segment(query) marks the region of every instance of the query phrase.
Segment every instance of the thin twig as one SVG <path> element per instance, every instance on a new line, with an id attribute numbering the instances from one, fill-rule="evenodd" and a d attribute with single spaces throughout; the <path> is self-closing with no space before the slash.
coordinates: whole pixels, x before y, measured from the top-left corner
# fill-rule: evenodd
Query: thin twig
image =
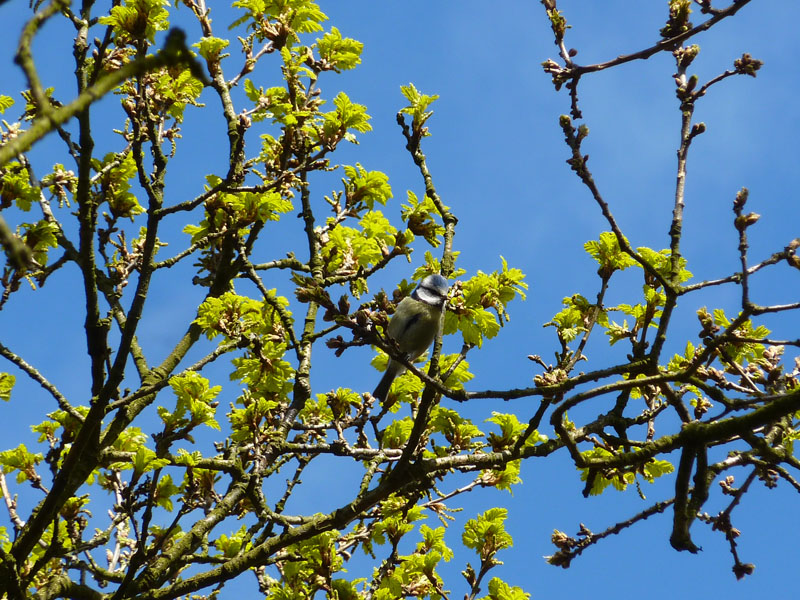
<path id="1" fill-rule="evenodd" d="M 24 527 L 25 523 L 19 516 L 16 509 L 17 507 L 17 501 L 16 497 L 12 498 L 6 483 L 5 474 L 0 468 L 0 490 L 2 493 L 10 519 L 13 524 L 16 531 L 20 531 Z"/>
<path id="2" fill-rule="evenodd" d="M 91 104 L 113 90 L 126 80 L 136 76 L 171 64 L 184 63 L 195 65 L 194 59 L 185 44 L 185 38 L 181 39 L 182 32 L 174 29 L 168 37 L 162 52 L 137 59 L 127 63 L 120 68 L 102 77 L 94 84 L 81 93 L 70 103 L 41 115 L 34 122 L 30 128 L 17 137 L 0 146 L 0 165 L 4 165 L 18 155 L 30 149 L 34 143 L 85 109 Z"/>
<path id="3" fill-rule="evenodd" d="M 0 342 L 0 356 L 2 356 L 14 364 L 24 372 L 32 379 L 38 383 L 54 397 L 61 409 L 65 411 L 78 421 L 82 423 L 84 419 L 83 415 L 74 408 L 55 386 L 50 382 L 36 369 L 19 356 L 12 352 L 10 349 Z"/>
<path id="4" fill-rule="evenodd" d="M 662 51 L 671 51 L 687 40 L 702 32 L 708 30 L 721 20 L 734 15 L 752 0 L 735 0 L 728 8 L 718 10 L 713 17 L 701 24 L 679 35 L 663 40 L 648 48 L 628 55 L 622 55 L 604 62 L 585 66 L 576 65 L 568 71 L 572 76 L 579 76 L 589 73 L 600 71 L 636 60 L 645 60 Z"/>

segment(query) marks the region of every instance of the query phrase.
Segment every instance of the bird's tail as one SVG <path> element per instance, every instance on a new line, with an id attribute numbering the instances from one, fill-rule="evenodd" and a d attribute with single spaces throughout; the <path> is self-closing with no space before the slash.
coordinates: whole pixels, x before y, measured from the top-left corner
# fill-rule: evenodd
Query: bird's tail
<path id="1" fill-rule="evenodd" d="M 392 383 L 399 373 L 397 369 L 390 363 L 372 394 L 375 398 L 381 402 L 385 401 Z"/>

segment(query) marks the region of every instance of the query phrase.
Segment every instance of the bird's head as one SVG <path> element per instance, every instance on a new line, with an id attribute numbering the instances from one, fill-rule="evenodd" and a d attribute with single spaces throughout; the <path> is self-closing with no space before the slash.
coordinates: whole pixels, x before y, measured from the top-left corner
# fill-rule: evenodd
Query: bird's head
<path id="1" fill-rule="evenodd" d="M 448 282 L 442 275 L 436 274 L 432 274 L 425 277 L 419 284 L 412 294 L 414 299 L 433 306 L 442 307 L 446 301 L 449 288 Z"/>

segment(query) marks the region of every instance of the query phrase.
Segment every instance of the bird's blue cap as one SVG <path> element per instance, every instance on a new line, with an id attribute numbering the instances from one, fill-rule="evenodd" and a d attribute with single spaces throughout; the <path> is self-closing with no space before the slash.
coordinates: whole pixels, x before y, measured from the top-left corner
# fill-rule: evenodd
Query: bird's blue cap
<path id="1" fill-rule="evenodd" d="M 449 288 L 448 280 L 440 274 L 432 274 L 427 276 L 420 282 L 413 295 L 417 299 L 423 302 L 434 305 L 442 305 L 446 299 Z"/>

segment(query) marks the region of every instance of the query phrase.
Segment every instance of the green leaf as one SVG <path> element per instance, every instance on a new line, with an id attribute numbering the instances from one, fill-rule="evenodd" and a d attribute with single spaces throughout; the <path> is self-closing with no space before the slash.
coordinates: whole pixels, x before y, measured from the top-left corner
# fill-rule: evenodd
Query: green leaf
<path id="1" fill-rule="evenodd" d="M 133 463 L 134 472 L 140 475 L 146 472 L 160 469 L 170 463 L 168 459 L 160 459 L 156 457 L 156 453 L 145 446 L 142 445 L 138 447 L 134 456 Z"/>
<path id="2" fill-rule="evenodd" d="M 446 529 L 445 527 L 440 527 L 433 529 L 423 523 L 418 529 L 424 540 L 418 543 L 416 550 L 419 554 L 424 554 L 428 552 L 437 552 L 447 563 L 453 558 L 454 554 L 452 550 L 447 546 L 444 540 Z"/>
<path id="3" fill-rule="evenodd" d="M 352 206 L 357 209 L 362 204 L 372 211 L 376 203 L 385 205 L 392 196 L 392 191 L 388 181 L 388 177 L 385 173 L 378 171 L 367 171 L 359 163 L 354 166 L 344 166 L 344 171 L 347 179 L 343 179 L 347 206 Z"/>
<path id="4" fill-rule="evenodd" d="M 209 62 L 214 62 L 218 60 L 223 49 L 227 48 L 230 42 L 226 39 L 211 36 L 207 37 L 204 37 L 198 42 L 192 45 L 197 48 L 200 55 Z"/>
<path id="5" fill-rule="evenodd" d="M 519 421 L 516 415 L 509 413 L 501 413 L 493 411 L 492 416 L 485 421 L 498 425 L 500 428 L 500 434 L 490 433 L 486 436 L 488 442 L 494 451 L 502 451 L 512 446 L 518 442 L 520 436 L 528 427 Z M 528 434 L 523 446 L 532 446 L 547 441 L 548 437 L 534 430 Z"/>
<path id="6" fill-rule="evenodd" d="M 415 193 L 409 190 L 407 194 L 408 204 L 402 205 L 401 217 L 407 224 L 410 231 L 416 236 L 423 237 L 432 247 L 438 247 L 445 232 L 443 225 L 438 224 L 441 219 L 438 209 L 431 198 L 427 194 L 421 202 Z"/>
<path id="7" fill-rule="evenodd" d="M 394 421 L 384 430 L 381 440 L 381 447 L 385 449 L 400 449 L 408 439 L 413 427 L 413 421 L 409 416 L 402 419 Z"/>
<path id="8" fill-rule="evenodd" d="M 140 446 L 146 443 L 148 437 L 139 427 L 128 427 L 119 435 L 112 446 L 115 450 L 125 452 L 136 452 Z"/>
<path id="9" fill-rule="evenodd" d="M 154 498 L 157 505 L 160 506 L 170 512 L 173 510 L 172 496 L 180 492 L 180 489 L 174 485 L 170 474 L 161 476 L 156 487 L 156 490 Z"/>
<path id="10" fill-rule="evenodd" d="M 435 406 L 431 413 L 429 420 L 429 426 L 433 433 L 440 433 L 449 444 L 448 453 L 456 453 L 462 450 L 469 450 L 473 445 L 473 439 L 483 434 L 470 420 L 461 416 L 457 411 L 439 406 Z"/>
<path id="11" fill-rule="evenodd" d="M 672 278 L 672 255 L 669 249 L 663 249 L 657 252 L 647 247 L 638 247 L 636 250 L 642 258 L 652 266 L 664 279 L 669 280 Z M 676 274 L 677 282 L 681 283 L 691 278 L 694 275 L 685 268 L 687 262 L 685 258 L 680 257 L 677 264 L 678 270 Z"/>
<path id="12" fill-rule="evenodd" d="M 369 255 L 365 255 L 363 252 L 359 254 L 358 261 L 362 266 L 366 266 L 377 263 L 383 257 L 382 247 L 394 241 L 394 238 L 397 231 L 380 211 L 373 210 L 366 213 L 359 222 L 363 233 L 363 237 L 367 239 L 384 243 L 374 247 L 375 251 Z"/>
<path id="13" fill-rule="evenodd" d="M 180 448 L 177 453 L 175 463 L 178 464 L 193 467 L 197 465 L 203 457 L 200 451 L 195 451 L 191 453 L 184 449 Z"/>
<path id="14" fill-rule="evenodd" d="M 251 391 L 260 394 L 286 396 L 291 390 L 294 377 L 294 370 L 289 362 L 284 359 L 287 349 L 286 344 L 277 344 L 273 342 L 263 342 L 257 355 L 250 353 L 243 357 L 231 359 L 232 364 L 236 367 L 230 376 L 231 380 L 239 380 L 246 384 Z"/>
<path id="15" fill-rule="evenodd" d="M 455 361 L 459 361 L 458 365 L 445 382 L 446 385 L 452 389 L 464 389 L 464 383 L 470 381 L 474 378 L 474 374 L 469 371 L 470 365 L 468 361 L 464 360 L 462 354 L 451 354 L 447 355 L 440 355 L 440 373 L 444 374 L 449 371 L 452 365 Z"/>
<path id="16" fill-rule="evenodd" d="M 384 254 L 388 245 L 393 245 L 395 236 L 396 230 L 380 211 L 374 210 L 366 213 L 359 223 L 361 230 L 340 225 L 334 227 L 323 240 L 323 244 L 321 254 L 328 272 L 354 273 L 360 268 L 369 268 L 384 259 Z"/>
<path id="17" fill-rule="evenodd" d="M 596 307 L 580 294 L 576 294 L 572 296 L 563 298 L 562 303 L 566 307 L 554 316 L 551 321 L 544 325 L 556 327 L 558 337 L 565 343 L 571 342 L 580 334 L 587 330 L 586 326 L 590 322 L 591 316 Z"/>
<path id="18" fill-rule="evenodd" d="M 598 262 L 599 266 L 598 272 L 602 277 L 607 278 L 615 271 L 625 269 L 636 264 L 633 258 L 623 251 L 619 243 L 617 236 L 612 232 L 604 232 L 600 234 L 598 241 L 589 241 L 584 244 L 584 249 Z"/>
<path id="19" fill-rule="evenodd" d="M 209 198 L 205 205 L 205 218 L 197 225 L 186 225 L 182 231 L 191 235 L 192 243 L 204 243 L 210 247 L 220 247 L 220 240 L 207 240 L 208 236 L 231 230 L 237 230 L 240 236 L 245 236 L 253 224 L 280 220 L 280 215 L 291 211 L 293 206 L 290 200 L 283 195 L 290 192 L 268 191 L 263 193 L 249 192 L 230 193 L 218 191 Z M 223 181 L 215 175 L 207 175 L 206 191 L 217 188 Z"/>
<path id="20" fill-rule="evenodd" d="M 731 322 L 726 316 L 723 309 L 713 309 L 713 319 L 715 324 L 719 326 L 727 328 L 731 323 Z"/>
<path id="21" fill-rule="evenodd" d="M 298 414 L 298 420 L 302 423 L 308 425 L 315 425 L 328 424 L 334 419 L 333 410 L 328 402 L 328 394 L 317 394 L 316 399 L 308 398 L 305 405 Z"/>
<path id="22" fill-rule="evenodd" d="M 116 36 L 127 42 L 132 38 L 137 39 L 146 38 L 152 45 L 156 31 L 163 31 L 169 28 L 169 12 L 164 8 L 169 6 L 169 2 L 165 0 L 125 0 L 124 5 L 114 6 L 108 16 L 101 17 L 98 21 L 102 24 L 111 26 Z"/>
<path id="23" fill-rule="evenodd" d="M 648 482 L 652 484 L 657 477 L 673 472 L 674 468 L 668 461 L 652 459 L 638 469 L 634 468 L 580 468 L 582 481 L 587 481 L 591 475 L 592 479 L 592 485 L 589 492 L 592 496 L 601 494 L 610 485 L 620 492 L 626 490 L 628 485 L 634 484 L 637 475 L 641 475 Z M 613 453 L 603 447 L 595 447 L 580 454 L 587 459 L 600 460 L 612 457 Z"/>
<path id="24" fill-rule="evenodd" d="M 337 72 L 352 69 L 361 62 L 360 56 L 363 49 L 362 43 L 350 38 L 342 38 L 341 34 L 336 27 L 332 27 L 330 32 L 325 34 L 322 38 L 317 40 L 317 47 L 321 59 Z"/>
<path id="25" fill-rule="evenodd" d="M 193 371 L 185 374 L 176 376 L 170 379 L 170 385 L 177 398 L 176 409 L 171 413 L 162 407 L 158 407 L 158 413 L 165 425 L 165 429 L 170 432 L 186 428 L 190 429 L 198 425 L 203 424 L 219 431 L 220 426 L 214 417 L 217 403 L 213 401 L 222 389 L 221 386 L 210 387 L 208 379 Z"/>
<path id="26" fill-rule="evenodd" d="M 643 465 L 644 477 L 648 482 L 653 483 L 654 479 L 673 472 L 674 471 L 674 467 L 669 461 L 652 459 Z"/>
<path id="27" fill-rule="evenodd" d="M 256 88 L 252 81 L 249 78 L 244 80 L 244 88 L 247 98 L 253 102 L 257 102 L 261 96 L 264 91 L 260 88 Z"/>
<path id="28" fill-rule="evenodd" d="M 741 365 L 746 361 L 753 363 L 760 361 L 766 348 L 763 344 L 755 342 L 733 342 L 722 345 L 723 355 Z M 764 325 L 754 326 L 752 320 L 746 319 L 734 331 L 735 336 L 743 338 L 765 338 L 772 332 Z M 728 328 L 732 322 L 725 314 L 722 309 L 714 309 L 713 314 L 713 323 L 721 328 Z"/>
<path id="29" fill-rule="evenodd" d="M 43 455 L 39 453 L 34 454 L 29 452 L 24 444 L 20 444 L 17 448 L 0 452 L 0 466 L 2 466 L 3 473 L 11 473 L 18 470 L 16 480 L 19 484 L 26 480 L 35 481 L 39 479 L 35 471 L 35 466 L 43 460 Z"/>
<path id="30" fill-rule="evenodd" d="M 13 98 L 9 96 L 4 95 L 0 95 L 0 114 L 5 113 L 6 110 L 12 106 L 13 106 L 14 102 Z"/>
<path id="31" fill-rule="evenodd" d="M 495 452 L 502 451 L 515 443 L 519 436 L 526 428 L 525 424 L 520 423 L 516 415 L 496 412 L 492 411 L 492 416 L 485 421 L 499 425 L 501 431 L 500 435 L 493 433 L 487 434 L 487 440 Z"/>
<path id="32" fill-rule="evenodd" d="M 321 142 L 328 147 L 335 147 L 337 143 L 343 139 L 357 144 L 356 138 L 352 130 L 362 133 L 371 131 L 372 127 L 369 123 L 370 117 L 366 112 L 366 107 L 352 102 L 344 92 L 340 92 L 334 100 L 336 110 L 323 114 L 323 121 L 321 129 Z"/>
<path id="33" fill-rule="evenodd" d="M 78 182 L 78 178 L 73 171 L 65 168 L 63 164 L 58 163 L 53 166 L 52 171 L 42 177 L 41 181 L 42 187 L 47 187 L 51 194 L 58 199 L 59 207 L 65 205 L 69 206 L 70 202 L 69 195 L 74 193 L 77 188 Z"/>
<path id="34" fill-rule="evenodd" d="M 409 105 L 401 109 L 400 112 L 412 116 L 412 128 L 423 136 L 429 135 L 426 129 L 423 129 L 426 122 L 434 113 L 427 110 L 430 105 L 440 97 L 437 95 L 427 95 L 420 93 L 411 82 L 406 86 L 401 86 L 401 92 L 405 98 L 409 101 Z"/>
<path id="35" fill-rule="evenodd" d="M 293 590 L 301 589 L 307 582 L 313 581 L 318 577 L 324 580 L 329 580 L 333 574 L 341 570 L 343 559 L 336 549 L 336 541 L 339 536 L 339 531 L 333 530 L 319 534 L 308 539 L 287 546 L 287 553 L 291 556 L 295 556 L 300 559 L 284 562 L 282 569 L 282 579 L 286 586 Z M 314 594 L 308 594 L 304 597 L 311 598 Z"/>
<path id="36" fill-rule="evenodd" d="M 19 163 L 14 161 L 7 164 L 0 168 L 0 206 L 8 206 L 13 202 L 21 210 L 26 212 L 30 210 L 33 203 L 38 202 L 41 196 L 40 190 L 30 184 L 30 176 L 28 170 Z"/>
<path id="37" fill-rule="evenodd" d="M 393 544 L 397 544 L 404 535 L 413 530 L 413 523 L 426 517 L 417 504 L 409 508 L 406 499 L 393 495 L 381 503 L 380 508 L 381 520 L 377 522 L 370 537 L 371 541 L 381 545 L 388 541 Z"/>
<path id="38" fill-rule="evenodd" d="M 333 579 L 331 585 L 333 593 L 330 597 L 339 600 L 360 600 L 364 597 L 357 590 L 356 585 L 360 582 L 366 581 L 363 579 L 354 581 L 350 581 L 345 579 Z"/>
<path id="39" fill-rule="evenodd" d="M 529 600 L 530 594 L 524 592 L 520 587 L 514 586 L 510 586 L 497 577 L 493 577 L 488 584 L 488 595 L 478 600 Z"/>
<path id="40" fill-rule="evenodd" d="M 252 545 L 249 541 L 249 537 L 246 526 L 242 525 L 240 529 L 229 537 L 223 534 L 214 542 L 214 546 L 227 558 L 232 558 L 237 556 L 244 550 L 251 549 Z"/>
<path id="41" fill-rule="evenodd" d="M 617 342 L 624 339 L 631 339 L 631 331 L 628 326 L 627 320 L 623 320 L 623 324 L 620 325 L 613 321 L 607 326 L 605 332 L 609 337 L 609 345 L 612 346 Z"/>
<path id="42" fill-rule="evenodd" d="M 332 419 L 338 419 L 351 417 L 356 410 L 361 407 L 363 400 L 362 395 L 346 388 L 337 388 L 335 391 L 324 394 L 318 394 L 318 398 L 320 403 L 324 402 L 330 410 L 329 413 Z M 315 405 L 310 399 L 304 408 L 311 407 Z M 307 410 L 305 414 L 307 418 L 311 414 Z"/>
<path id="43" fill-rule="evenodd" d="M 143 213 L 144 209 L 139 203 L 136 197 L 131 191 L 131 182 L 137 175 L 137 170 L 132 151 L 125 154 L 109 153 L 105 155 L 101 163 L 94 165 L 95 169 L 99 175 L 100 197 L 107 202 L 114 216 L 133 219 L 135 215 Z"/>
<path id="44" fill-rule="evenodd" d="M 172 69 L 165 68 L 157 72 L 157 77 L 153 83 L 154 96 L 159 100 L 154 105 L 155 110 L 161 115 L 173 117 L 180 124 L 183 120 L 183 115 L 187 104 L 201 107 L 205 105 L 196 101 L 204 89 L 202 82 L 194 77 L 188 67 L 176 75 Z"/>
<path id="45" fill-rule="evenodd" d="M 451 308 L 445 315 L 444 333 L 448 334 L 461 331 L 465 343 L 481 346 L 484 339 L 496 336 L 503 325 L 511 319 L 506 307 L 517 295 L 524 300 L 527 285 L 524 281 L 524 275 L 519 269 L 509 269 L 505 260 L 501 257 L 503 269 L 488 274 L 480 271 L 472 278 L 462 282 L 462 295 L 450 299 Z"/>
<path id="46" fill-rule="evenodd" d="M 227 416 L 233 431 L 230 437 L 235 442 L 254 439 L 260 428 L 266 422 L 273 421 L 282 408 L 279 402 L 261 397 L 255 397 L 248 390 L 236 402 L 240 404 L 244 404 L 244 408 L 232 408 Z"/>
<path id="47" fill-rule="evenodd" d="M 11 542 L 9 537 L 7 533 L 7 528 L 3 526 L 0 526 L 0 549 L 7 553 L 10 552 L 11 546 Z"/>
<path id="48" fill-rule="evenodd" d="M 0 400 L 9 401 L 12 388 L 15 384 L 15 376 L 11 374 L 5 373 L 0 373 Z"/>
<path id="49" fill-rule="evenodd" d="M 686 32 L 692 28 L 692 24 L 689 20 L 689 16 L 693 10 L 691 8 L 692 0 L 669 0 L 669 17 L 666 24 L 660 31 L 662 38 L 671 38 Z"/>
<path id="50" fill-rule="evenodd" d="M 231 338 L 235 338 L 251 329 L 254 323 L 258 321 L 260 316 L 260 308 L 257 301 L 246 297 L 240 296 L 232 292 L 226 292 L 221 296 L 207 298 L 198 308 L 198 316 L 195 320 L 210 340 L 222 333 Z"/>
<path id="51" fill-rule="evenodd" d="M 57 224 L 44 219 L 34 224 L 22 223 L 22 229 L 24 232 L 22 236 L 27 247 L 31 249 L 35 261 L 41 266 L 47 265 L 48 259 L 48 249 L 57 247 L 57 235 L 59 228 Z"/>
<path id="52" fill-rule="evenodd" d="M 277 41 L 282 31 L 289 33 L 284 43 L 293 44 L 299 42 L 299 33 L 311 33 L 324 30 L 321 23 L 329 18 L 321 11 L 316 3 L 309 0 L 236 0 L 231 6 L 246 10 L 246 15 L 236 20 L 229 28 L 233 28 L 241 24 L 248 23 L 247 27 L 255 32 L 257 39 L 261 41 L 267 38 Z M 279 26 L 264 27 L 263 23 L 269 21 Z"/>
<path id="53" fill-rule="evenodd" d="M 511 535 L 507 533 L 504 527 L 504 522 L 507 517 L 507 509 L 495 507 L 488 510 L 480 515 L 475 519 L 469 519 L 465 525 L 462 541 L 466 547 L 477 551 L 482 560 L 491 561 L 493 556 L 500 550 L 511 547 L 514 543 Z"/>
<path id="54" fill-rule="evenodd" d="M 37 115 L 40 110 L 31 90 L 23 90 L 21 94 L 26 103 L 24 112 L 22 118 L 25 121 L 32 121 Z M 47 102 L 50 106 L 55 108 L 60 106 L 52 96 L 54 89 L 53 87 L 49 87 L 44 90 L 44 94 Z"/>
<path id="55" fill-rule="evenodd" d="M 515 460 L 509 462 L 501 469 L 488 470 L 483 472 L 481 476 L 481 485 L 494 487 L 499 490 L 507 490 L 511 493 L 512 491 L 511 486 L 522 482 L 522 479 L 519 477 L 521 460 Z"/>

